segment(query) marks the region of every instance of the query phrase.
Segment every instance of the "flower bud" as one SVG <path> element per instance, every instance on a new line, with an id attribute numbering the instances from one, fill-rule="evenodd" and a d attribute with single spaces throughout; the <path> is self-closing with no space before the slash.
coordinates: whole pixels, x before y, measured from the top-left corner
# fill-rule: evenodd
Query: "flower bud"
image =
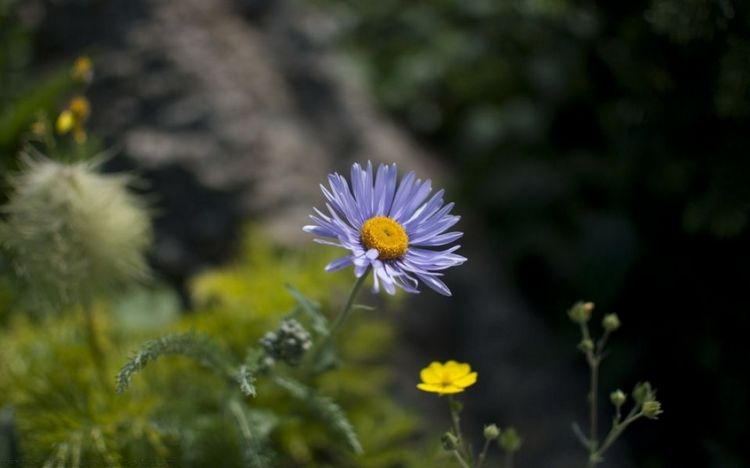
<path id="1" fill-rule="evenodd" d="M 71 75 L 73 79 L 83 84 L 88 84 L 92 81 L 94 72 L 93 68 L 93 64 L 90 58 L 86 56 L 81 56 L 76 59 L 74 63 L 71 71 Z"/>
<path id="2" fill-rule="evenodd" d="M 491 441 L 495 439 L 497 439 L 501 432 L 497 425 L 495 424 L 491 424 L 484 427 L 484 433 L 483 431 L 484 436 L 487 441 Z"/>
<path id="3" fill-rule="evenodd" d="M 569 309 L 568 314 L 569 318 L 574 322 L 579 323 L 584 323 L 588 322 L 591 316 L 594 306 L 593 302 L 578 302 Z"/>
<path id="4" fill-rule="evenodd" d="M 649 382 L 641 382 L 636 385 L 632 393 L 634 400 L 639 404 L 643 404 L 647 401 L 654 400 L 653 391 Z"/>
<path id="5" fill-rule="evenodd" d="M 502 449 L 506 452 L 510 453 L 514 453 L 518 451 L 522 446 L 523 440 L 519 435 L 514 427 L 509 427 L 500 434 L 499 439 L 499 444 Z"/>
<path id="6" fill-rule="evenodd" d="M 260 343 L 266 352 L 268 356 L 286 363 L 292 366 L 299 365 L 306 351 L 310 349 L 312 345 L 312 341 L 309 332 L 295 319 L 288 318 L 282 321 L 281 325 L 277 330 L 266 333 L 264 337 L 260 339 Z"/>
<path id="7" fill-rule="evenodd" d="M 627 398 L 626 394 L 619 389 L 610 394 L 610 399 L 612 403 L 615 407 L 620 407 L 626 402 Z"/>
<path id="8" fill-rule="evenodd" d="M 620 328 L 621 324 L 620 320 L 617 314 L 613 313 L 612 314 L 608 314 L 603 318 L 602 323 L 602 327 L 607 331 L 612 332 Z"/>
<path id="9" fill-rule="evenodd" d="M 593 351 L 594 347 L 594 342 L 590 339 L 584 339 L 578 344 L 578 348 L 581 352 L 586 353 Z"/>
<path id="10" fill-rule="evenodd" d="M 454 434 L 450 432 L 445 432 L 441 437 L 441 441 L 443 448 L 447 451 L 453 451 L 459 449 L 459 440 Z"/>
<path id="11" fill-rule="evenodd" d="M 644 416 L 650 419 L 658 419 L 658 416 L 663 413 L 660 401 L 655 400 L 644 401 L 642 409 Z"/>

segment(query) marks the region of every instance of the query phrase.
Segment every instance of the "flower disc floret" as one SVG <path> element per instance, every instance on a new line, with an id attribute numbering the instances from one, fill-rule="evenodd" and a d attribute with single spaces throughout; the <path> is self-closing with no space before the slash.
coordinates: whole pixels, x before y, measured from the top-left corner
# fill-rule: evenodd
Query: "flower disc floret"
<path id="1" fill-rule="evenodd" d="M 427 392 L 438 393 L 439 395 L 460 393 L 477 381 L 477 373 L 471 371 L 470 365 L 465 363 L 459 363 L 451 359 L 445 363 L 433 362 L 419 373 L 422 382 L 417 385 L 419 389 Z"/>
<path id="2" fill-rule="evenodd" d="M 406 253 L 408 246 L 408 236 L 402 225 L 393 219 L 383 216 L 378 216 L 368 219 L 362 226 L 361 231 L 362 243 L 368 249 L 374 249 L 378 251 L 378 257 L 383 260 L 392 260 L 400 258 Z"/>

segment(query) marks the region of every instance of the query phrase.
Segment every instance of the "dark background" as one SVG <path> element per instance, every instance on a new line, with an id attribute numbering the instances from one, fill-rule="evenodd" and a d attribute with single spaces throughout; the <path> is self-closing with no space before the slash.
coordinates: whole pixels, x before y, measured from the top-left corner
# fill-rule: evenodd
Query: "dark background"
<path id="1" fill-rule="evenodd" d="M 605 374 L 611 386 L 648 377 L 657 387 L 666 412 L 658 423 L 633 429 L 627 436 L 636 466 L 745 466 L 748 404 L 747 340 L 748 230 L 750 122 L 750 50 L 747 3 L 726 1 L 677 0 L 617 2 L 459 2 L 438 1 L 350 3 L 343 41 L 363 63 L 380 103 L 446 161 L 456 175 L 462 207 L 474 208 L 490 232 L 490 254 L 508 268 L 511 284 L 550 328 L 567 334 L 565 311 L 573 298 L 592 299 L 600 309 L 619 312 L 625 324 Z"/>
<path id="2" fill-rule="evenodd" d="M 321 79 L 317 61 L 330 50 L 355 69 L 379 109 L 417 140 L 425 159 L 443 167 L 450 194 L 466 217 L 466 246 L 480 265 L 471 275 L 483 277 L 477 284 L 502 284 L 545 333 L 543 340 L 585 379 L 584 361 L 571 350 L 578 339 L 564 312 L 577 299 L 593 300 L 599 311 L 617 311 L 623 321 L 602 379 L 604 388 L 629 388 L 643 378 L 654 383 L 666 411 L 657 423 L 641 423 L 625 435 L 632 466 L 747 467 L 748 327 L 750 160 L 750 8 L 732 0 L 665 0 L 620 2 L 440 0 L 350 2 L 333 0 L 302 3 L 240 0 L 207 4 L 201 15 L 213 17 L 219 9 L 259 34 L 274 56 L 271 62 L 293 92 L 289 117 L 314 120 L 315 152 L 307 141 L 294 149 L 313 167 L 316 154 L 334 148 L 330 167 L 314 167 L 311 180 L 372 150 L 358 141 L 371 124 L 352 124 L 340 82 Z M 174 94 L 199 95 L 203 88 L 173 70 L 179 60 L 163 60 L 158 51 L 171 44 L 138 39 L 160 31 L 132 28 L 155 12 L 154 2 L 61 1 L 28 3 L 25 10 L 3 16 L 2 36 L 7 42 L 19 15 L 24 19 L 25 54 L 17 66 L 43 72 L 83 52 L 104 56 L 91 96 L 102 117 L 91 122 L 110 142 L 121 143 L 119 135 L 155 127 L 178 140 L 188 131 L 216 134 L 215 112 L 182 106 L 199 117 L 184 122 L 168 123 L 158 110 L 176 104 Z M 206 173 L 190 156 L 143 169 L 160 194 L 165 214 L 158 219 L 157 249 L 152 256 L 156 269 L 179 288 L 186 277 L 204 265 L 229 259 L 233 234 L 244 219 L 265 219 L 270 205 L 248 203 L 239 188 L 252 187 L 249 197 L 257 196 L 258 175 L 217 183 L 200 179 Z M 258 143 L 223 135 L 212 148 L 222 151 L 253 151 L 275 160 L 277 153 Z M 145 153 L 126 141 L 124 157 L 112 161 L 113 167 L 141 167 Z M 507 414 L 491 392 L 484 391 L 486 414 L 475 414 L 476 420 Z M 449 349 L 482 359 L 466 334 L 451 341 Z M 211 84 L 213 65 L 196 52 L 196 66 Z M 455 292 L 459 301 L 477 294 L 460 278 Z M 189 151 L 158 142 L 156 152 L 182 155 Z M 114 106 L 122 95 L 138 100 L 140 107 Z M 188 7 L 183 29 L 195 28 L 197 18 Z M 280 205 L 310 202 L 309 191 Z M 174 88 L 160 88 L 152 78 L 166 76 Z M 478 325 L 457 315 L 463 332 Z M 477 364 L 488 368 L 501 356 L 487 356 Z M 263 102 L 254 112 L 275 111 L 273 103 Z M 263 68 L 267 63 L 258 60 L 247 67 Z M 272 142 L 289 137 L 271 132 Z M 577 390 L 548 388 L 549 394 Z M 516 365 L 535 366 L 518 357 Z M 296 12 L 315 8 L 310 17 Z M 218 50 L 233 50 L 231 40 Z"/>

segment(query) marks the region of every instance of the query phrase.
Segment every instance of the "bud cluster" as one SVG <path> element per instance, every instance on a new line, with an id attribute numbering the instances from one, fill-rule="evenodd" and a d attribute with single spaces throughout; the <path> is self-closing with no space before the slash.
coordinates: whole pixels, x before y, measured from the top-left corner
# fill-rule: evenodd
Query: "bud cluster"
<path id="1" fill-rule="evenodd" d="M 283 321 L 277 330 L 266 333 L 264 337 L 260 339 L 260 343 L 268 356 L 293 366 L 299 365 L 306 351 L 310 349 L 312 345 L 312 340 L 308 331 L 295 319 L 288 318 Z"/>

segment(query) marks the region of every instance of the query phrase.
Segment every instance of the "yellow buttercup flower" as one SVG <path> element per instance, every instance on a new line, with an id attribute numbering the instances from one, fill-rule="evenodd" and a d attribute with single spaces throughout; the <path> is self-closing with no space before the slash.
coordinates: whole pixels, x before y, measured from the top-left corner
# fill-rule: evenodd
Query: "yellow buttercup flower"
<path id="1" fill-rule="evenodd" d="M 74 62 L 71 74 L 74 79 L 82 83 L 87 84 L 91 82 L 93 78 L 93 64 L 91 60 L 88 56 L 80 56 Z"/>
<path id="2" fill-rule="evenodd" d="M 477 373 L 471 371 L 470 365 L 465 363 L 459 363 L 451 359 L 445 363 L 433 362 L 427 367 L 421 370 L 420 375 L 422 382 L 417 385 L 419 389 L 427 392 L 438 393 L 439 395 L 460 393 L 477 381 Z"/>
<path id="3" fill-rule="evenodd" d="M 84 96 L 75 96 L 69 103 L 66 109 L 61 112 L 56 122 L 56 129 L 59 134 L 65 134 L 72 131 L 74 138 L 77 143 L 81 143 L 85 142 L 87 137 L 85 129 L 85 123 L 89 118 L 91 111 L 90 103 Z"/>

